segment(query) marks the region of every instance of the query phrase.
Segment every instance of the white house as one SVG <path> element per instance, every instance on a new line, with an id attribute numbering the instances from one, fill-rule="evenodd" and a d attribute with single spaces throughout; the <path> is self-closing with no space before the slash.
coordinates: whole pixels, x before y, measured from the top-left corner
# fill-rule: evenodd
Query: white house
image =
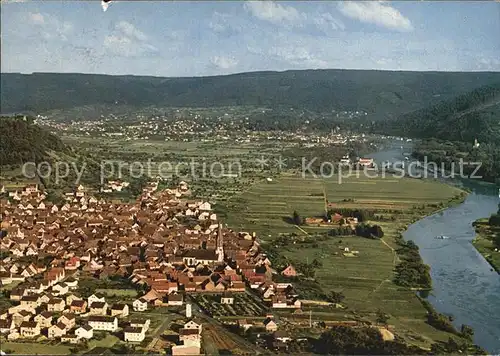
<path id="1" fill-rule="evenodd" d="M 22 337 L 31 338 L 40 335 L 41 330 L 37 323 L 33 321 L 23 321 L 20 326 L 19 330 Z"/>
<path id="2" fill-rule="evenodd" d="M 77 335 L 73 334 L 66 334 L 61 336 L 61 342 L 64 343 L 78 344 L 81 340 Z"/>
<path id="3" fill-rule="evenodd" d="M 93 328 L 89 325 L 87 324 L 76 329 L 75 332 L 75 336 L 76 334 L 79 338 L 90 339 L 93 337 Z"/>
<path id="4" fill-rule="evenodd" d="M 183 295 L 181 294 L 171 293 L 173 294 L 168 295 L 168 305 L 171 306 L 182 306 L 183 304 Z"/>
<path id="5" fill-rule="evenodd" d="M 60 298 L 51 298 L 47 304 L 47 311 L 52 312 L 62 312 L 65 308 L 66 305 L 64 300 Z"/>
<path id="6" fill-rule="evenodd" d="M 57 319 L 58 324 L 59 323 L 62 323 L 67 326 L 66 327 L 68 330 L 76 326 L 76 318 L 74 314 L 70 313 L 65 313 Z"/>
<path id="7" fill-rule="evenodd" d="M 100 296 L 95 294 L 92 294 L 92 295 L 88 297 L 88 303 L 89 307 L 93 302 L 101 302 L 105 303 L 106 301 L 104 296 Z"/>
<path id="8" fill-rule="evenodd" d="M 130 321 L 130 326 L 136 328 L 142 328 L 144 331 L 145 332 L 149 329 L 150 323 L 150 319 L 141 320 L 137 319 Z"/>
<path id="9" fill-rule="evenodd" d="M 129 342 L 142 342 L 145 338 L 145 333 L 143 328 L 132 327 L 130 326 L 124 329 L 124 341 Z"/>
<path id="10" fill-rule="evenodd" d="M 126 304 L 118 303 L 111 306 L 111 316 L 116 316 L 125 317 L 129 315 L 129 306 Z"/>
<path id="11" fill-rule="evenodd" d="M 118 319 L 115 317 L 97 315 L 95 316 L 90 316 L 88 320 L 88 324 L 95 330 L 99 330 L 110 331 L 114 332 L 118 330 Z"/>
<path id="12" fill-rule="evenodd" d="M 269 318 L 268 317 L 265 321 L 264 319 L 264 323 L 266 331 L 270 332 L 274 332 L 277 331 L 278 327 L 276 323 L 273 319 Z"/>
<path id="13" fill-rule="evenodd" d="M 134 312 L 135 311 L 146 311 L 148 303 L 147 302 L 144 298 L 141 298 L 137 299 L 132 303 Z"/>
<path id="14" fill-rule="evenodd" d="M 197 330 L 199 334 L 201 334 L 202 328 L 202 324 L 199 324 L 195 322 L 192 320 L 191 320 L 184 324 L 184 329 L 193 329 Z"/>
<path id="15" fill-rule="evenodd" d="M 48 338 L 50 339 L 59 338 L 66 334 L 66 325 L 65 325 L 62 323 L 57 323 L 56 325 L 52 325 L 52 326 L 48 328 Z"/>
<path id="16" fill-rule="evenodd" d="M 204 211 L 209 211 L 213 210 L 211 208 L 211 204 L 208 202 L 203 202 L 203 203 L 199 205 L 198 209 Z"/>

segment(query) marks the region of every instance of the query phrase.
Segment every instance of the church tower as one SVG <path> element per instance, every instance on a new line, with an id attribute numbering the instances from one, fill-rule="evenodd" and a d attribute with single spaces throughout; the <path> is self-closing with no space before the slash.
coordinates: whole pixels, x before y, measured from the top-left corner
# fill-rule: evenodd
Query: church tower
<path id="1" fill-rule="evenodd" d="M 218 262 L 223 262 L 224 260 L 223 240 L 222 227 L 221 223 L 219 221 L 218 228 L 217 245 L 216 252 L 218 260 Z"/>

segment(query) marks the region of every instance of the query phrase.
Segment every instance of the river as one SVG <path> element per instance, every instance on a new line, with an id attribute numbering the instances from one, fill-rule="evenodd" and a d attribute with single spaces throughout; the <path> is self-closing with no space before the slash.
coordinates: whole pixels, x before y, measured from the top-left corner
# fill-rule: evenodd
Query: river
<path id="1" fill-rule="evenodd" d="M 461 204 L 420 220 L 410 226 L 404 234 L 404 239 L 413 240 L 419 247 L 423 261 L 430 266 L 433 283 L 433 289 L 428 299 L 438 312 L 455 316 L 454 323 L 459 329 L 462 323 L 472 326 L 475 332 L 474 342 L 494 354 L 500 354 L 500 275 L 491 269 L 490 265 L 477 251 L 471 242 L 476 235 L 471 223 L 480 218 L 489 217 L 492 213 L 496 212 L 500 201 L 497 189 L 493 186 L 469 180 L 460 182 L 472 191 L 465 201 Z M 377 162 L 390 161 L 394 162 L 403 159 L 403 151 L 399 146 L 386 149 L 371 155 Z M 439 235 L 449 236 L 447 240 L 434 239 Z M 406 153 L 410 146 L 405 145 Z"/>

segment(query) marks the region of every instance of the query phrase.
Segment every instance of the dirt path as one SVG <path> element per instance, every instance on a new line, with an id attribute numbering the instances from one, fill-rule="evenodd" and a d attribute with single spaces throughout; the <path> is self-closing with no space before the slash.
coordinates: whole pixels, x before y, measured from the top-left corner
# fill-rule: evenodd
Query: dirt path
<path id="1" fill-rule="evenodd" d="M 297 225 L 293 225 L 302 232 L 306 234 L 308 237 L 309 235 L 309 233 L 301 228 L 301 227 Z"/>
<path id="2" fill-rule="evenodd" d="M 152 332 L 153 338 L 152 340 L 145 349 L 149 350 L 153 349 L 155 345 L 158 341 L 160 337 L 163 332 L 167 327 L 169 324 L 170 320 L 171 319 L 167 318 Z"/>
<path id="3" fill-rule="evenodd" d="M 393 255 L 393 267 L 395 267 L 398 261 L 398 256 L 396 250 L 392 247 L 382 238 L 379 240 L 392 251 Z"/>
<path id="4" fill-rule="evenodd" d="M 395 268 L 398 260 L 398 258 L 396 250 L 392 247 L 382 238 L 379 240 L 392 251 L 393 255 L 393 268 Z M 389 278 L 382 281 L 369 295 L 370 296 L 375 293 L 381 288 L 384 283 L 391 283 L 392 280 L 394 275 L 394 270 L 392 270 L 390 275 Z"/>

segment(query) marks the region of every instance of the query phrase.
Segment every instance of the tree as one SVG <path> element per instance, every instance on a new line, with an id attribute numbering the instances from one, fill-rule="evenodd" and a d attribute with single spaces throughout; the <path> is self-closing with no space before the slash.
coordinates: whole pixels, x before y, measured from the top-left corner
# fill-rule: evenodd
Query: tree
<path id="1" fill-rule="evenodd" d="M 303 274 L 305 278 L 314 278 L 315 273 L 315 269 L 314 268 L 311 264 L 296 262 L 296 268 L 298 272 Z"/>
<path id="2" fill-rule="evenodd" d="M 385 355 L 418 355 L 426 354 L 424 350 L 413 346 L 408 346 L 404 343 L 395 340 L 390 342 L 384 341 L 379 331 L 375 328 L 368 327 L 360 328 L 353 328 L 345 326 L 335 326 L 324 332 L 314 343 L 314 352 L 319 354 L 328 355 L 334 355 L 338 354 L 345 355 L 366 355 L 370 354 Z"/>
<path id="3" fill-rule="evenodd" d="M 317 260 L 318 259 L 314 259 L 311 264 L 313 268 L 318 269 L 316 268 L 321 268 L 322 266 L 322 262 Z"/>
<path id="4" fill-rule="evenodd" d="M 380 308 L 377 312 L 377 320 L 376 318 L 377 323 L 383 324 L 387 324 L 387 323 L 390 318 L 390 316 L 382 311 Z"/>
<path id="5" fill-rule="evenodd" d="M 498 233 L 493 236 L 493 242 L 497 248 L 500 248 L 500 233 L 499 235 Z"/>
<path id="6" fill-rule="evenodd" d="M 301 225 L 303 224 L 303 220 L 300 215 L 299 215 L 297 211 L 294 211 L 293 213 L 292 220 L 295 225 Z"/>
<path id="7" fill-rule="evenodd" d="M 418 251 L 419 249 L 419 248 L 415 243 L 413 240 L 408 240 L 407 242 L 406 240 L 405 247 L 409 249 Z"/>
<path id="8" fill-rule="evenodd" d="M 47 201 L 51 202 L 56 205 L 60 205 L 64 204 L 65 201 L 63 197 L 59 192 L 59 195 L 56 191 L 52 190 L 48 190 L 46 200 L 47 198 Z"/>
<path id="9" fill-rule="evenodd" d="M 385 235 L 382 229 L 379 225 L 371 225 L 363 223 L 357 225 L 355 231 L 356 231 L 356 235 L 365 237 L 370 238 L 381 238 Z"/>
<path id="10" fill-rule="evenodd" d="M 372 235 L 373 235 L 379 238 L 383 238 L 384 234 L 383 230 L 382 229 L 379 225 L 374 225 L 372 228 Z"/>
<path id="11" fill-rule="evenodd" d="M 489 225 L 492 226 L 500 226 L 500 216 L 499 214 L 495 214 L 491 216 L 489 220 Z"/>
<path id="12" fill-rule="evenodd" d="M 462 324 L 461 328 L 461 332 L 462 336 L 470 341 L 472 341 L 474 334 L 474 330 L 470 326 L 463 324 Z"/>
<path id="13" fill-rule="evenodd" d="M 143 175 L 142 175 L 138 178 L 134 178 L 136 179 L 131 180 L 129 187 L 130 192 L 133 196 L 137 196 L 141 194 L 143 190 L 143 188 L 147 185 L 148 181 L 147 177 Z"/>
<path id="14" fill-rule="evenodd" d="M 336 303 L 334 304 L 340 303 L 345 299 L 345 295 L 341 292 L 339 292 L 331 291 L 329 295 L 327 296 L 327 300 L 332 303 Z"/>
<path id="15" fill-rule="evenodd" d="M 114 353 L 119 354 L 135 354 L 136 352 L 136 348 L 134 345 L 122 344 L 118 344 L 120 345 L 116 345 L 110 350 Z"/>

